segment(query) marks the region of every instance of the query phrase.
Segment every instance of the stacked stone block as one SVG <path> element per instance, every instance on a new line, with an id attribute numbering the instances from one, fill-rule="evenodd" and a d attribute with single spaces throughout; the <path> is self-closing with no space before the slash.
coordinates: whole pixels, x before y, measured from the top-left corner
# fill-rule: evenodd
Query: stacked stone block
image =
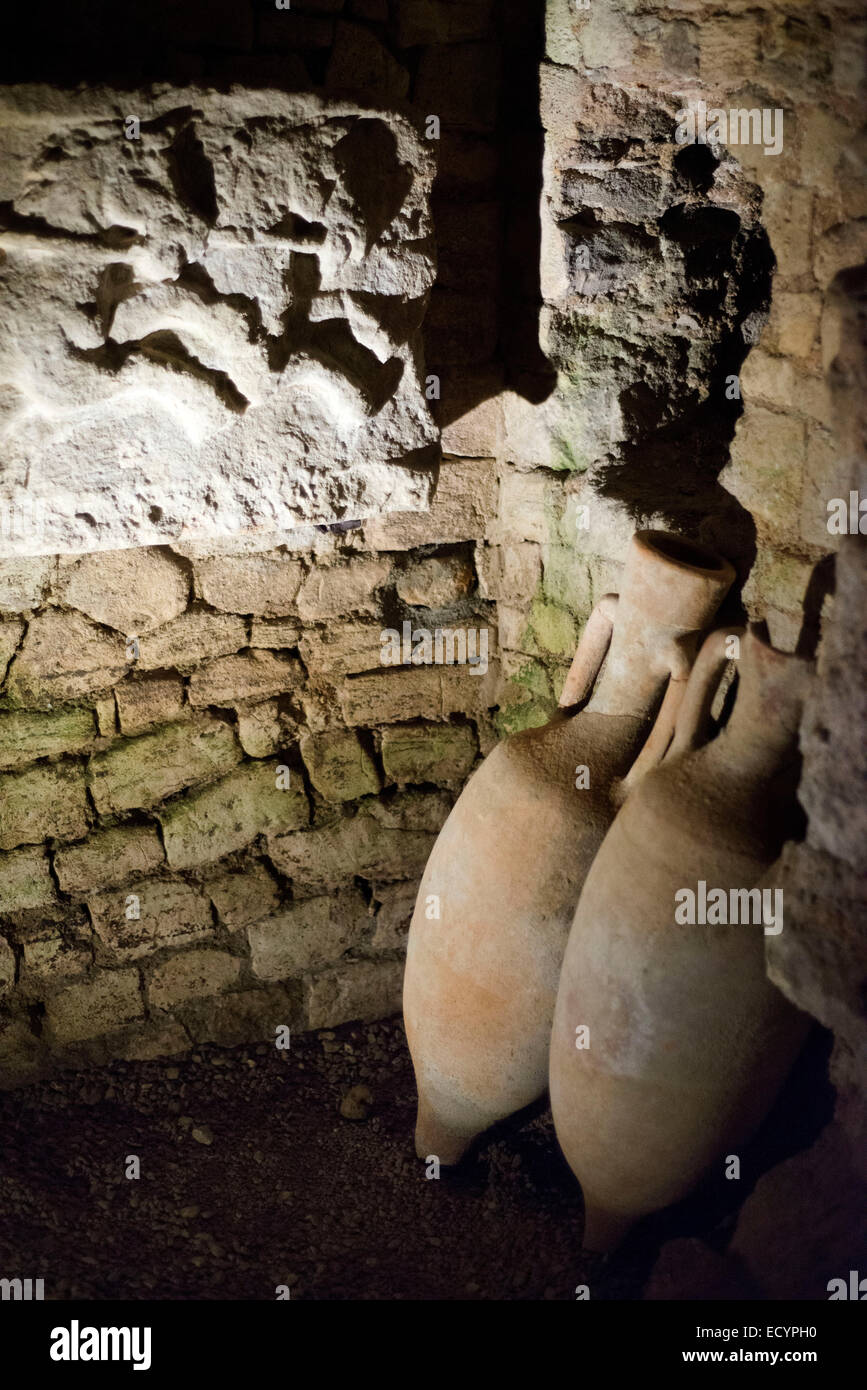
<path id="1" fill-rule="evenodd" d="M 498 664 L 493 607 L 479 595 L 471 545 L 371 551 L 357 532 L 322 538 L 317 552 L 273 551 L 189 559 L 166 548 L 0 563 L 3 612 L 15 609 L 16 644 L 4 666 L 0 710 L 0 1035 L 3 1081 L 15 1083 L 55 1065 L 180 1051 L 205 1038 L 233 1041 L 271 1035 L 279 1023 L 303 1029 L 399 1008 L 402 945 L 420 872 L 455 795 L 480 754 L 497 700 Z M 382 632 L 406 620 L 416 627 L 484 627 L 490 636 L 488 671 L 479 677 L 458 666 L 382 666 Z M 490 522 L 482 490 L 467 513 L 453 505 L 452 527 L 469 532 Z M 436 605 L 424 606 L 426 576 Z"/>

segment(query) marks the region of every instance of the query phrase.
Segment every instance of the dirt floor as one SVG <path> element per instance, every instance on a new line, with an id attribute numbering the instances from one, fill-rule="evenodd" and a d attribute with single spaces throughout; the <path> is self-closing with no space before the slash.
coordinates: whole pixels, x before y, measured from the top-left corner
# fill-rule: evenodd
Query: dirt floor
<path id="1" fill-rule="evenodd" d="M 581 1253 L 582 1204 L 579 1189 L 558 1151 L 548 1111 L 518 1117 L 487 1138 L 461 1166 L 430 1181 L 412 1146 L 415 1087 L 400 1020 L 294 1037 L 288 1053 L 267 1044 L 230 1049 L 204 1046 L 183 1058 L 112 1065 L 0 1095 L 0 1276 L 44 1278 L 47 1299 L 275 1299 L 278 1284 L 290 1287 L 292 1299 L 575 1300 L 577 1285 L 588 1284 L 594 1299 L 638 1298 L 662 1239 L 688 1231 L 719 1239 L 733 1216 L 713 1193 L 643 1232 L 607 1261 Z M 140 1158 L 140 1179 L 126 1177 L 130 1155 Z M 371 1093 L 357 1104 L 357 1086 Z"/>

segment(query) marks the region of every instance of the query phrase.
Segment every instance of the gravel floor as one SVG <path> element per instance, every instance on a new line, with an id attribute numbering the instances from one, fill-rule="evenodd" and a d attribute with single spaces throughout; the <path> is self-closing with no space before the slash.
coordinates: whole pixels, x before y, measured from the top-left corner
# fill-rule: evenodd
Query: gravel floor
<path id="1" fill-rule="evenodd" d="M 0 1096 L 0 1275 L 44 1278 L 47 1298 L 275 1299 L 277 1285 L 289 1285 L 292 1299 L 574 1299 L 576 1286 L 587 1282 L 595 1299 L 637 1298 L 670 1223 L 607 1261 L 581 1254 L 581 1195 L 557 1148 L 547 1111 L 508 1122 L 458 1168 L 430 1181 L 413 1151 L 414 1088 L 401 1022 L 392 1020 L 293 1038 L 289 1053 L 264 1045 L 227 1049 L 206 1046 L 183 1058 L 110 1065 Z M 691 1229 L 713 1228 L 721 1213 L 709 1210 Z M 125 1176 L 130 1154 L 140 1158 L 140 1180 Z"/>

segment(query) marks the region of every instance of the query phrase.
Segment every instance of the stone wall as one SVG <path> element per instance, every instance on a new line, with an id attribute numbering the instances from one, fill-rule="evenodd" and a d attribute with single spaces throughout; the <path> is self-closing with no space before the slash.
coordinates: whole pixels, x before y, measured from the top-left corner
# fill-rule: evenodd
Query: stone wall
<path id="1" fill-rule="evenodd" d="M 789 844 L 773 873 L 785 900 L 786 930 L 768 943 L 768 973 L 792 1001 L 832 1031 L 833 1120 L 814 1143 L 766 1172 L 746 1201 L 725 1254 L 688 1239 L 664 1247 L 648 1296 L 825 1298 L 827 1279 L 841 1275 L 865 1240 L 865 879 L 864 656 L 865 620 L 864 540 L 856 519 L 842 539 L 829 524 L 829 503 L 865 496 L 865 264 L 867 260 L 867 172 L 863 136 L 867 26 L 861 4 L 734 0 L 722 7 L 708 3 L 548 0 L 547 59 L 542 70 L 542 111 L 547 134 L 543 215 L 543 341 L 558 372 L 558 388 L 542 408 L 545 446 L 570 476 L 564 490 L 589 506 L 592 538 L 600 497 L 642 521 L 651 516 L 714 544 L 737 564 L 747 614 L 767 620 L 774 643 L 818 658 L 818 679 L 800 731 L 803 769 L 799 794 L 808 822 L 804 842 Z M 710 143 L 677 142 L 677 126 L 702 101 L 707 114 L 737 112 L 737 137 Z M 760 134 L 740 118 L 754 109 L 770 118 Z"/>
<path id="2" fill-rule="evenodd" d="M 43 1067 L 112 1055 L 139 1057 L 186 1049 L 194 1041 L 272 1037 L 278 1023 L 301 1029 L 391 1013 L 399 1007 L 403 940 L 419 873 L 456 792 L 493 737 L 490 711 L 497 701 L 496 628 L 477 592 L 472 543 L 493 516 L 496 482 L 489 462 L 445 463 L 457 476 L 449 505 L 426 517 L 378 522 L 375 536 L 319 534 L 316 550 L 249 552 L 199 558 L 158 548 L 0 562 L 3 651 L 3 709 L 0 713 L 0 980 L 4 1012 L 0 1063 L 6 1080 L 37 1074 Z M 489 630 L 490 660 L 471 665 L 385 667 L 381 661 L 383 623 L 401 630 L 404 620 L 417 627 Z M 414 532 L 422 524 L 429 544 L 419 553 Z"/>
<path id="3" fill-rule="evenodd" d="M 398 101 L 442 121 L 432 202 L 439 266 L 424 327 L 425 371 L 439 378 L 443 457 L 432 511 L 236 545 L 194 545 L 7 565 L 0 587 L 5 734 L 17 827 L 3 844 L 4 1075 L 11 1081 L 62 1061 L 166 1052 L 198 1040 L 270 1037 L 280 1021 L 307 1028 L 398 1009 L 403 935 L 426 851 L 469 770 L 499 736 L 546 720 L 593 602 L 616 585 L 626 544 L 636 525 L 664 524 L 717 546 L 737 563 L 750 616 L 766 616 L 778 646 L 814 650 L 822 622 L 830 633 L 834 546 L 824 520 L 858 446 L 834 429 L 826 381 L 841 340 L 834 290 L 863 257 L 863 177 L 855 144 L 863 25 L 854 4 L 695 4 L 548 0 L 546 54 L 542 50 L 542 6 L 519 0 L 293 0 L 292 9 L 209 8 L 208 43 L 143 7 L 141 52 L 125 55 L 130 80 L 277 85 Z M 699 98 L 720 105 L 784 110 L 784 151 L 677 144 L 677 110 Z M 381 667 L 380 633 L 403 625 L 488 629 L 490 669 Z M 117 60 L 96 21 L 75 75 L 117 80 Z M 64 81 L 63 31 L 40 71 L 15 75 Z M 138 920 L 125 916 L 130 893 L 140 898 Z"/>
<path id="4" fill-rule="evenodd" d="M 207 1037 L 227 1042 L 273 1036 L 278 1023 L 304 1028 L 393 1013 L 400 1005 L 403 940 L 421 867 L 457 790 L 497 737 L 500 675 L 494 595 L 502 581 L 493 543 L 504 442 L 500 394 L 513 381 L 517 400 L 539 397 L 549 388 L 538 345 L 538 199 L 542 135 L 535 95 L 542 20 L 511 4 L 294 0 L 290 12 L 267 6 L 184 7 L 143 7 L 140 47 L 112 43 L 118 13 L 93 9 L 93 31 L 50 26 L 35 68 L 25 46 L 3 77 L 71 85 L 80 78 L 138 92 L 146 81 L 226 85 L 320 92 L 327 100 L 400 109 L 419 131 L 435 116 L 430 147 L 438 168 L 433 198 L 439 268 L 424 326 L 424 371 L 438 382 L 429 403 L 443 432 L 444 454 L 431 510 L 300 528 L 253 538 L 0 561 L 0 995 L 0 1079 L 3 1085 L 99 1057 L 171 1054 Z M 412 628 L 486 631 L 489 641 L 486 669 L 465 666 L 383 667 L 381 632 Z"/>

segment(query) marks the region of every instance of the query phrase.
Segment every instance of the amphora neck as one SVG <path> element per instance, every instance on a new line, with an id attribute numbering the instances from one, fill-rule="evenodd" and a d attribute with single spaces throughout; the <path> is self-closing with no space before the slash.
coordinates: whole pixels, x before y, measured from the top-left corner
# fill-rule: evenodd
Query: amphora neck
<path id="1" fill-rule="evenodd" d="M 708 626 L 736 576 L 731 565 L 708 550 L 664 532 L 637 532 L 630 544 L 620 590 L 610 645 L 601 675 L 587 708 L 592 712 L 643 717 L 652 715 L 668 679 L 685 680 L 691 667 L 699 637 Z"/>

